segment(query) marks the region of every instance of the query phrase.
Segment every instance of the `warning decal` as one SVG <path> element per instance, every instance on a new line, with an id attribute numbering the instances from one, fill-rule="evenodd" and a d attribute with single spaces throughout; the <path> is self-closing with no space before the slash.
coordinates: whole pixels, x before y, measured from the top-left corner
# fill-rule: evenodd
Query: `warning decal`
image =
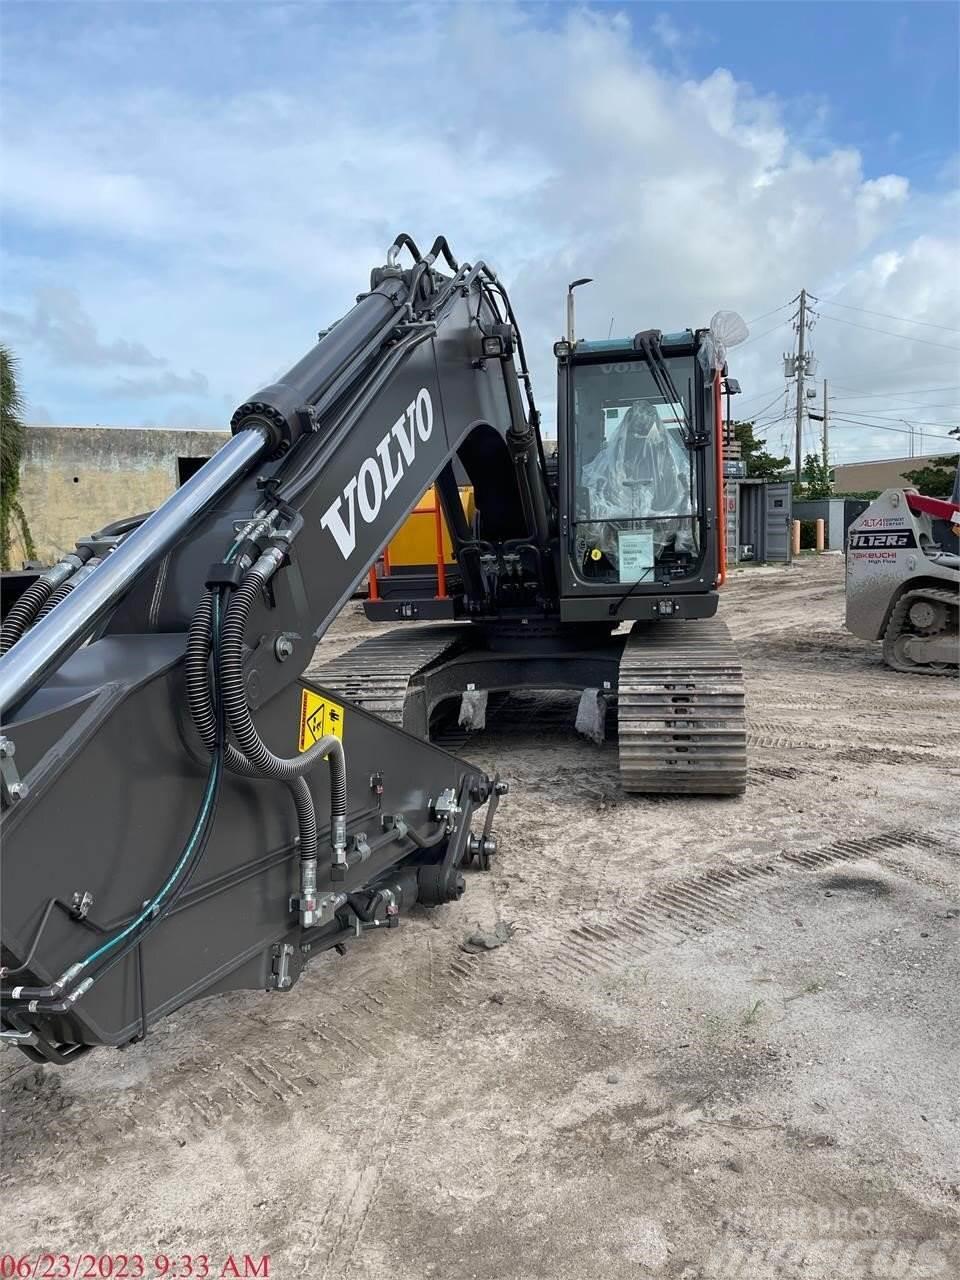
<path id="1" fill-rule="evenodd" d="M 310 748 L 323 737 L 330 734 L 342 740 L 344 713 L 343 707 L 307 689 L 303 689 L 301 699 L 298 751 L 302 753 Z"/>

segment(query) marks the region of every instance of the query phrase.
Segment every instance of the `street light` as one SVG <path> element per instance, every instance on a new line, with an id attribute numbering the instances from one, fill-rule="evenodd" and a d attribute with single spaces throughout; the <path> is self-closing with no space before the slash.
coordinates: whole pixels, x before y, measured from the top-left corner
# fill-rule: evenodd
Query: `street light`
<path id="1" fill-rule="evenodd" d="M 918 428 L 916 424 L 906 419 L 901 418 L 900 421 L 907 425 L 909 436 L 909 457 L 913 459 L 916 455 L 916 435 L 918 429 L 919 431 L 919 447 L 920 455 L 923 456 L 924 446 L 922 425 Z"/>
<path id="2" fill-rule="evenodd" d="M 567 301 L 567 340 L 571 348 L 575 345 L 574 314 L 574 306 L 573 291 L 577 288 L 588 283 L 592 283 L 592 278 L 580 278 L 568 284 Z"/>

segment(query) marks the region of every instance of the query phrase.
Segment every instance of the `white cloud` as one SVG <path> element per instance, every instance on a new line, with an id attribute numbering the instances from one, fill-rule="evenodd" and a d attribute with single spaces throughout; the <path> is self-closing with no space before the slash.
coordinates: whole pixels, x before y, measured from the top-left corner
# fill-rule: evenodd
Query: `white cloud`
<path id="1" fill-rule="evenodd" d="M 652 24 L 652 30 L 666 50 L 673 53 L 683 48 L 686 38 L 685 33 L 673 20 L 667 13 L 659 13 Z"/>
<path id="2" fill-rule="evenodd" d="M 64 364 L 99 367 L 120 366 L 150 367 L 165 364 L 164 360 L 154 355 L 140 342 L 118 338 L 106 343 L 99 339 L 96 326 L 73 290 L 59 288 L 41 288 L 35 293 L 32 315 L 0 310 L 0 325 L 11 340 L 37 344 L 43 347 L 54 361 Z"/>
<path id="3" fill-rule="evenodd" d="M 109 390 L 109 394 L 124 397 L 152 398 L 174 396 L 203 396 L 209 391 L 208 377 L 194 369 L 187 375 L 179 375 L 168 369 L 154 377 L 136 378 L 122 377 Z"/>
<path id="4" fill-rule="evenodd" d="M 553 397 L 552 341 L 560 329 L 564 285 L 577 274 L 596 279 L 579 297 L 580 332 L 606 335 L 612 315 L 617 331 L 702 325 L 721 306 L 759 317 L 807 286 L 841 303 L 960 327 L 957 244 L 943 199 L 912 191 L 899 175 L 865 176 L 859 152 L 846 146 L 811 149 L 787 127 L 781 104 L 719 68 L 700 80 L 656 65 L 656 50 L 637 50 L 628 17 L 608 9 L 541 15 L 505 5 L 393 8 L 385 41 L 382 10 L 355 7 L 346 28 L 320 9 L 293 23 L 278 6 L 164 10 L 164 42 L 231 71 L 212 92 L 197 75 L 188 87 L 157 71 L 159 28 L 136 27 L 126 40 L 108 26 L 83 46 L 87 81 L 60 76 L 52 93 L 36 68 L 7 76 L 4 131 L 14 180 L 10 206 L 19 220 L 66 237 L 40 258 L 10 258 L 16 293 L 68 279 L 103 333 L 119 334 L 179 369 L 201 364 L 209 379 L 208 425 L 220 425 L 223 396 L 237 403 L 264 379 L 297 359 L 320 327 L 348 307 L 398 229 L 426 241 L 443 231 L 461 258 L 487 257 L 511 286 L 544 408 Z M 840 384 L 873 391 L 960 383 L 949 351 L 824 320 L 814 333 L 822 370 Z M 777 388 L 779 352 L 793 341 L 784 325 L 731 355 L 745 392 Z M 955 344 L 960 338 L 834 309 L 835 316 Z M 119 72 L 126 44 L 149 70 L 135 86 Z M 664 13 L 654 27 L 660 44 L 676 47 L 677 25 Z M 287 64 L 306 52 L 313 73 L 288 75 Z M 62 418 L 70 409 L 43 384 L 42 397 Z M 754 327 L 756 335 L 790 315 L 786 310 Z M 97 413 L 109 422 L 112 403 L 105 396 Z"/>

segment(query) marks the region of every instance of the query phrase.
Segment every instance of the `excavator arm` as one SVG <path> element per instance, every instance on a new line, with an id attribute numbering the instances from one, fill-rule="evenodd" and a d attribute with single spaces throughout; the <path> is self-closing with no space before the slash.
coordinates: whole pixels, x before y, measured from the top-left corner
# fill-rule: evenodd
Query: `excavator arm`
<path id="1" fill-rule="evenodd" d="M 92 1045 L 128 1043 L 169 1012 L 201 996 L 237 988 L 289 989 L 312 952 L 342 945 L 368 928 L 392 927 L 412 901 L 435 906 L 463 892 L 461 866 L 491 838 L 470 833 L 471 816 L 483 804 L 495 805 L 506 786 L 306 678 L 314 647 L 379 552 L 435 479 L 448 494 L 457 451 L 470 458 L 481 488 L 507 495 L 501 506 L 546 567 L 550 496 L 537 454 L 537 422 L 518 336 L 503 288 L 485 264 L 459 265 L 441 237 L 425 256 L 403 235 L 356 304 L 284 377 L 244 401 L 232 418 L 232 439 L 156 513 L 94 534 L 39 580 L 5 621 L 0 676 L 3 879 L 2 1038 L 35 1057 L 62 1063 Z"/>

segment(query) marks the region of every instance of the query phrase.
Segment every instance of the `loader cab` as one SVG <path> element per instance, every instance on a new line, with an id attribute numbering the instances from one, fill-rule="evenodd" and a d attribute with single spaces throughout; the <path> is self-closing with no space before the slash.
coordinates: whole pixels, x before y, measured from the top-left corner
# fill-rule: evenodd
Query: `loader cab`
<path id="1" fill-rule="evenodd" d="M 656 336 L 654 349 L 633 339 L 557 344 L 558 398 L 561 614 L 571 620 L 710 616 L 715 610 L 718 573 L 717 414 L 719 394 L 714 377 L 706 376 L 698 358 L 699 334 L 688 332 Z"/>

